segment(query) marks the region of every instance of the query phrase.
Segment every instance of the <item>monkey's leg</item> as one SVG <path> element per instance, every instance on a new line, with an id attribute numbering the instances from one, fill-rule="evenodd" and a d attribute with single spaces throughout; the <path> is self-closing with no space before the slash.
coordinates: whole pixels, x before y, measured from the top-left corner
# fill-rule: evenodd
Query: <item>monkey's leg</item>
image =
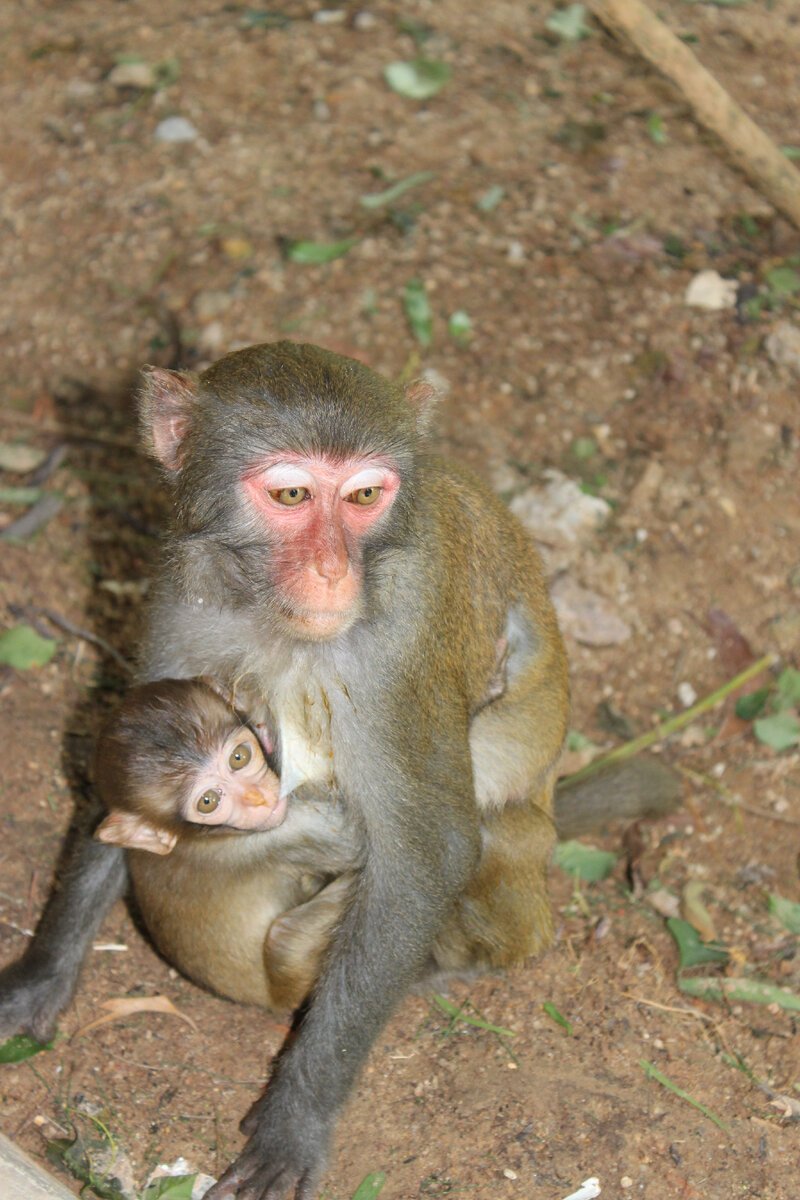
<path id="1" fill-rule="evenodd" d="M 123 850 L 87 839 L 80 844 L 59 886 L 53 891 L 31 942 L 21 959 L 8 965 L 0 974 L 0 1041 L 23 1029 L 29 1031 L 37 1040 L 47 1041 L 55 1031 L 58 1016 L 71 999 L 86 952 L 111 907 L 124 893 L 127 875 Z"/>
<path id="2" fill-rule="evenodd" d="M 356 877 L 350 872 L 335 879 L 310 900 L 284 913 L 271 924 L 264 947 L 265 965 L 272 1008 L 291 1010 L 297 1008 L 307 996 L 319 976 L 324 955 L 330 945 L 332 933 L 340 920 Z"/>
<path id="3" fill-rule="evenodd" d="M 555 842 L 548 788 L 534 799 L 525 801 L 509 801 L 502 810 L 482 813 L 482 853 L 476 870 L 457 902 L 448 923 L 437 941 L 434 956 L 437 967 L 444 971 L 476 967 L 500 967 L 518 963 L 547 946 L 553 937 L 552 918 L 547 892 L 547 870 Z"/>

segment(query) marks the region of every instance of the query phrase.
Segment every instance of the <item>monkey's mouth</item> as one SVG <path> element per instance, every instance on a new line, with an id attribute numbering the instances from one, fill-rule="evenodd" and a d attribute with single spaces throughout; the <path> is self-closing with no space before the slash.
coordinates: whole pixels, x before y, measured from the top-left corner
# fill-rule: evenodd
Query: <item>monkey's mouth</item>
<path id="1" fill-rule="evenodd" d="M 284 615 L 293 630 L 309 640 L 324 640 L 342 633 L 352 625 L 358 615 L 354 605 L 342 610 L 322 610 L 294 607 L 284 611 Z"/>

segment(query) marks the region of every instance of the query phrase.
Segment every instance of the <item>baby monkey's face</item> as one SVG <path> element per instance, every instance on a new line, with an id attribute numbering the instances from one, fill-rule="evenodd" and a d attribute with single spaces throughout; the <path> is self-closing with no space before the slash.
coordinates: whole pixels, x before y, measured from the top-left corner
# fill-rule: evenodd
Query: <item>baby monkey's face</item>
<path id="1" fill-rule="evenodd" d="M 181 815 L 186 821 L 206 825 L 224 825 L 241 830 L 260 831 L 272 829 L 282 822 L 286 813 L 286 797 L 280 798 L 280 781 L 268 766 L 261 744 L 253 731 L 246 726 L 240 726 L 229 734 L 197 773 L 182 807 Z"/>

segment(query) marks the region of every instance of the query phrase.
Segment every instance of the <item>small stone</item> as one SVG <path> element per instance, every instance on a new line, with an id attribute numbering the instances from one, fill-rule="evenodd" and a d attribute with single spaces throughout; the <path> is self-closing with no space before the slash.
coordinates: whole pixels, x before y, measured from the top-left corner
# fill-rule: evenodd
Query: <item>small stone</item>
<path id="1" fill-rule="evenodd" d="M 510 1180 L 515 1180 L 519 1177 L 516 1172 L 509 1168 L 504 1168 L 503 1173 L 504 1177 Z"/>
<path id="2" fill-rule="evenodd" d="M 114 67 L 108 76 L 108 82 L 119 89 L 132 88 L 143 90 L 153 89 L 157 83 L 154 68 L 147 62 L 123 62 Z"/>
<path id="3" fill-rule="evenodd" d="M 736 279 L 724 279 L 715 270 L 704 270 L 695 275 L 687 287 L 684 299 L 686 305 L 712 311 L 734 308 L 739 285 Z"/>
<path id="4" fill-rule="evenodd" d="M 356 14 L 353 23 L 354 29 L 364 32 L 369 31 L 377 27 L 378 23 L 377 17 L 372 13 L 368 11 L 363 11 Z"/>
<path id="5" fill-rule="evenodd" d="M 313 14 L 313 21 L 318 24 L 323 25 L 335 25 L 344 23 L 346 16 L 346 11 L 341 9 L 328 10 L 322 9 Z"/>
<path id="6" fill-rule="evenodd" d="M 196 140 L 199 136 L 196 128 L 188 119 L 178 116 L 173 116 L 164 119 L 157 126 L 154 132 L 155 140 L 169 144 L 189 143 Z"/>
<path id="7" fill-rule="evenodd" d="M 680 908 L 679 898 L 670 892 L 662 888 L 650 893 L 645 896 L 646 901 L 662 916 L 666 918 L 679 918 Z"/>
<path id="8" fill-rule="evenodd" d="M 678 698 L 684 708 L 689 708 L 697 702 L 697 694 L 695 689 L 687 680 L 678 685 L 677 692 Z"/>
<path id="9" fill-rule="evenodd" d="M 633 1182 L 632 1178 L 627 1176 L 623 1176 L 620 1181 L 620 1186 L 624 1189 L 628 1189 L 633 1186 Z"/>
<path id="10" fill-rule="evenodd" d="M 773 363 L 788 367 L 800 374 L 800 329 L 788 321 L 779 321 L 769 335 L 765 343 L 767 354 Z"/>
<path id="11" fill-rule="evenodd" d="M 507 253 L 507 259 L 510 263 L 519 264 L 525 261 L 525 249 L 522 243 L 517 240 L 513 240 L 508 244 Z"/>
<path id="12" fill-rule="evenodd" d="M 568 575 L 561 575 L 552 585 L 551 594 L 558 618 L 563 630 L 584 645 L 599 647 L 621 644 L 631 636 L 631 628 L 612 609 L 608 602 L 596 593 L 584 588 Z"/>
<path id="13" fill-rule="evenodd" d="M 229 293 L 221 290 L 209 290 L 198 293 L 195 297 L 193 303 L 193 309 L 199 321 L 204 324 L 217 318 L 229 308 L 232 302 L 232 298 Z"/>

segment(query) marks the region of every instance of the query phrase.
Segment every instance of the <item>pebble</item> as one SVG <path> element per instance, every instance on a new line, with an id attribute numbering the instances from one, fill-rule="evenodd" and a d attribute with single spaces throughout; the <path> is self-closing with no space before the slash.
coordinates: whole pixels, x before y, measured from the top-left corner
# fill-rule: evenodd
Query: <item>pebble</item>
<path id="1" fill-rule="evenodd" d="M 345 10 L 339 9 L 327 10 L 323 9 L 314 13 L 313 18 L 314 23 L 322 25 L 334 25 L 344 23 L 347 14 Z"/>
<path id="2" fill-rule="evenodd" d="M 690 708 L 697 700 L 697 693 L 691 683 L 684 681 L 678 685 L 677 691 L 678 699 L 684 708 Z"/>
<path id="3" fill-rule="evenodd" d="M 171 116 L 161 121 L 157 126 L 154 132 L 155 140 L 169 144 L 185 143 L 195 141 L 199 135 L 195 126 L 186 118 L 178 116 Z"/>
<path id="4" fill-rule="evenodd" d="M 551 586 L 551 595 L 562 630 L 582 644 L 595 647 L 600 647 L 620 644 L 631 636 L 631 627 L 617 615 L 606 600 L 596 593 L 584 588 L 568 575 L 560 575 Z"/>
<path id="5" fill-rule="evenodd" d="M 725 279 L 713 270 L 704 270 L 695 275 L 687 287 L 684 299 L 686 305 L 712 311 L 734 308 L 739 285 L 736 279 Z"/>
<path id="6" fill-rule="evenodd" d="M 355 29 L 361 31 L 369 31 L 377 27 L 378 23 L 378 18 L 372 13 L 368 11 L 363 11 L 356 14 L 353 23 Z"/>
<path id="7" fill-rule="evenodd" d="M 772 362 L 778 365 L 786 366 L 800 374 L 800 329 L 788 321 L 779 321 L 768 336 L 765 344 L 767 353 Z"/>
<path id="8" fill-rule="evenodd" d="M 108 75 L 108 82 L 114 86 L 121 89 L 129 87 L 147 90 L 156 87 L 156 78 L 154 68 L 147 62 L 123 62 L 114 67 Z"/>

